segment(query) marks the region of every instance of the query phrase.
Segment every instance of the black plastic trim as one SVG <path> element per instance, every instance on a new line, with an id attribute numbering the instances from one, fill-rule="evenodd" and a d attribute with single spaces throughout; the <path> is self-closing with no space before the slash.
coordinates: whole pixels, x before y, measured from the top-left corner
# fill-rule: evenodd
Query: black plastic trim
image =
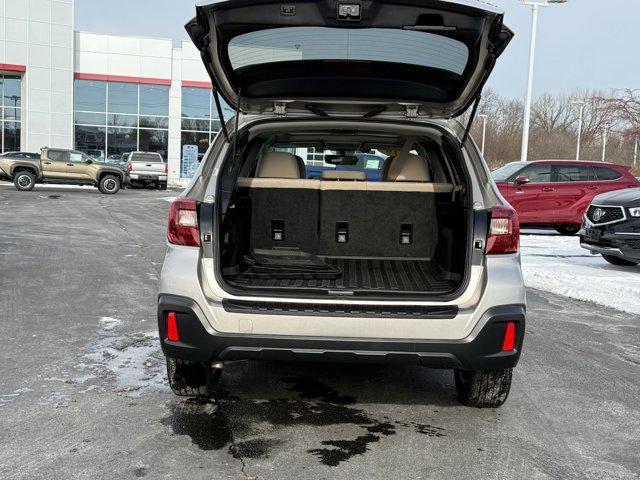
<path id="1" fill-rule="evenodd" d="M 293 315 L 355 317 L 376 318 L 417 318 L 446 319 L 455 318 L 459 309 L 455 306 L 439 306 L 427 307 L 411 305 L 354 305 L 318 303 L 299 303 L 248 301 L 232 300 L 225 299 L 222 303 L 225 310 L 229 312 L 251 314 Z"/>
<path id="2" fill-rule="evenodd" d="M 161 294 L 158 301 L 158 322 L 161 345 L 165 356 L 187 360 L 208 362 L 216 360 L 253 360 L 316 361 L 358 363 L 389 363 L 412 364 L 440 368 L 452 368 L 482 371 L 516 367 L 521 353 L 525 331 L 525 305 L 509 305 L 493 308 L 484 313 L 480 323 L 486 322 L 485 326 L 462 340 L 455 341 L 360 338 L 281 336 L 219 333 L 204 327 L 207 321 L 198 305 L 191 299 Z M 501 351 L 506 322 L 515 322 L 517 326 L 516 350 L 509 352 Z M 181 342 L 171 342 L 166 339 L 166 314 L 169 310 L 176 313 Z"/>

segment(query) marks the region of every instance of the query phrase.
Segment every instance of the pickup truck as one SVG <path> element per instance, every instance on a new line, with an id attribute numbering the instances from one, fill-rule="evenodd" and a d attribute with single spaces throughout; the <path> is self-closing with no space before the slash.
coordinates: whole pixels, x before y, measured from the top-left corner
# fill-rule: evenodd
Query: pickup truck
<path id="1" fill-rule="evenodd" d="M 161 190 L 165 190 L 167 186 L 168 164 L 164 161 L 162 156 L 158 153 L 152 152 L 142 152 L 136 151 L 128 154 L 126 162 L 129 178 L 131 185 L 139 184 L 146 185 L 154 185 Z"/>
<path id="2" fill-rule="evenodd" d="M 325 162 L 333 166 L 317 166 L 307 165 L 306 170 L 307 178 L 314 179 L 320 179 L 323 171 L 327 170 L 346 171 L 364 171 L 367 181 L 380 181 L 385 158 L 379 155 L 360 153 L 350 154 L 349 157 L 355 157 L 358 161 L 350 165 L 341 163 L 336 164 L 330 159 Z"/>
<path id="3" fill-rule="evenodd" d="M 82 152 L 71 150 L 51 148 L 43 148 L 39 158 L 24 158 L 24 156 L 6 156 L 0 157 L 0 177 L 12 181 L 18 190 L 27 191 L 32 190 L 36 183 L 57 183 L 95 186 L 104 194 L 114 194 L 118 192 L 125 180 L 125 173 L 120 169 L 95 160 Z"/>

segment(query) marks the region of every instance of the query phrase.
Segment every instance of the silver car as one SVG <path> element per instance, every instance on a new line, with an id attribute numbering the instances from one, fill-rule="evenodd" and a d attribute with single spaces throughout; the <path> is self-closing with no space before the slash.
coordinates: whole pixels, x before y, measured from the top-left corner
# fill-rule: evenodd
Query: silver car
<path id="1" fill-rule="evenodd" d="M 475 144 L 467 137 L 483 85 L 514 34 L 502 24 L 503 14 L 486 3 L 459 1 L 385 0 L 363 3 L 251 0 L 232 0 L 197 7 L 197 15 L 186 27 L 216 87 L 214 98 L 220 114 L 221 98 L 237 111 L 211 144 L 191 183 L 170 207 L 167 252 L 162 271 L 158 301 L 159 332 L 172 390 L 180 396 L 212 396 L 226 360 L 312 361 L 413 364 L 453 370 L 458 397 L 464 405 L 496 408 L 505 402 L 523 345 L 525 326 L 525 291 L 520 264 L 518 219 L 513 209 L 501 197 Z M 377 180 L 356 167 L 359 155 L 379 153 L 387 156 Z M 455 119 L 470 110 L 468 127 Z"/>

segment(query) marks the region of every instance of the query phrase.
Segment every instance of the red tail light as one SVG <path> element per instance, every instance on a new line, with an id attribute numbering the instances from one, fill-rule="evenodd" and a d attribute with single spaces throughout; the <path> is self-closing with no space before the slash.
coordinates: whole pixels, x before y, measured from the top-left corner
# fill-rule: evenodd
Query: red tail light
<path id="1" fill-rule="evenodd" d="M 176 313 L 171 311 L 167 313 L 167 340 L 177 342 L 181 341 L 180 340 L 177 322 Z"/>
<path id="2" fill-rule="evenodd" d="M 519 223 L 517 214 L 513 208 L 509 206 L 498 206 L 491 209 L 490 218 L 490 224 L 486 252 L 488 254 L 503 254 L 514 253 L 518 251 L 520 238 Z"/>
<path id="3" fill-rule="evenodd" d="M 164 168 L 164 173 L 167 174 L 168 174 L 168 163 L 165 163 Z"/>
<path id="4" fill-rule="evenodd" d="M 172 202 L 169 213 L 167 236 L 169 242 L 176 245 L 195 246 L 200 246 L 200 235 L 196 208 L 198 203 L 195 200 L 178 197 Z"/>
<path id="5" fill-rule="evenodd" d="M 132 171 L 132 165 L 130 162 L 127 166 L 127 171 L 130 172 Z"/>
<path id="6" fill-rule="evenodd" d="M 510 352 L 515 350 L 516 342 L 516 324 L 513 322 L 508 322 L 506 325 L 502 348 L 502 352 Z"/>

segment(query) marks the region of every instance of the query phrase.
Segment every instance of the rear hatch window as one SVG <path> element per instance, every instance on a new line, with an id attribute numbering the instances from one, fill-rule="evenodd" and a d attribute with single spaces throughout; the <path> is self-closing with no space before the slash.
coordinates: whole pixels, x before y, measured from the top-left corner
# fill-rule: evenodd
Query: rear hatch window
<path id="1" fill-rule="evenodd" d="M 130 160 L 134 162 L 143 162 L 147 163 L 158 162 L 162 163 L 163 161 L 162 157 L 158 154 L 148 153 L 135 153 L 131 155 Z"/>
<path id="2" fill-rule="evenodd" d="M 281 62 L 291 62 L 313 60 L 327 60 L 372 61 L 398 63 L 441 69 L 460 75 L 464 72 L 469 56 L 468 49 L 465 44 L 457 40 L 426 32 L 378 28 L 352 29 L 344 29 L 321 27 L 286 27 L 251 32 L 234 37 L 229 44 L 229 57 L 234 70 L 253 65 Z"/>

